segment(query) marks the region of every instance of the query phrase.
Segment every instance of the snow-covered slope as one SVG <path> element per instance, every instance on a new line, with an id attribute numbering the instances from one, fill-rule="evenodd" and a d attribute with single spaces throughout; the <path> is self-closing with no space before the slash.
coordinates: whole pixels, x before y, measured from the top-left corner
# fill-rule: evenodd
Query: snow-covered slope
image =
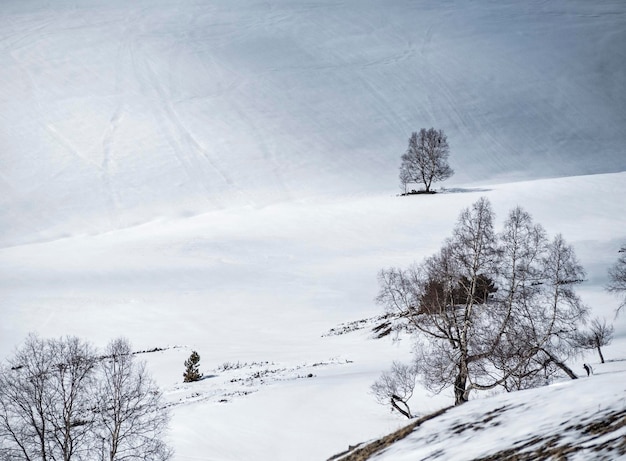
<path id="1" fill-rule="evenodd" d="M 561 231 L 574 246 L 589 275 L 581 294 L 597 314 L 612 318 L 617 301 L 602 290 L 608 268 L 625 238 L 626 154 L 626 58 L 626 3 L 619 1 L 556 0 L 549 2 L 319 0 L 315 1 L 195 0 L 3 0 L 0 4 L 0 357 L 7 357 L 31 330 L 43 336 L 77 335 L 99 346 L 123 334 L 140 350 L 158 350 L 144 354 L 173 411 L 171 440 L 177 460 L 315 460 L 398 428 L 405 422 L 374 402 L 368 387 L 392 360 L 409 360 L 411 341 L 373 340 L 367 328 L 343 335 L 327 335 L 338 324 L 375 316 L 376 274 L 382 267 L 407 264 L 433 253 L 450 230 L 460 210 L 486 194 L 501 219 L 512 206 L 522 205 L 553 234 Z M 395 197 L 398 161 L 411 131 L 432 126 L 444 129 L 452 147 L 451 163 L 457 171 L 447 193 L 429 197 Z M 197 349 L 206 380 L 182 385 L 183 361 Z M 446 406 L 451 396 L 432 397 L 419 391 L 412 402 L 417 414 Z M 626 330 L 623 315 L 616 320 L 616 339 L 606 358 L 623 358 Z"/>
<path id="2" fill-rule="evenodd" d="M 125 227 L 163 216 L 178 216 L 240 206 L 261 206 L 311 196 L 331 196 L 396 190 L 398 159 L 412 130 L 433 126 L 446 130 L 452 149 L 451 161 L 460 183 L 621 171 L 626 168 L 626 49 L 626 4 L 622 1 L 479 1 L 347 0 L 291 1 L 105 0 L 3 0 L 0 5 L 0 246 Z"/>
<path id="3" fill-rule="evenodd" d="M 521 205 L 552 234 L 560 232 L 573 244 L 588 276 L 580 292 L 595 314 L 612 320 L 617 301 L 603 290 L 608 267 L 617 259 L 617 251 L 626 239 L 626 214 L 622 197 L 626 196 L 626 172 L 465 188 L 431 196 L 374 195 L 333 200 L 299 200 L 261 208 L 245 207 L 211 212 L 193 217 L 154 221 L 143 225 L 93 236 L 84 235 L 48 242 L 0 249 L 0 356 L 5 357 L 32 330 L 47 338 L 70 334 L 91 340 L 99 347 L 120 334 L 129 338 L 137 350 L 165 349 L 143 355 L 173 408 L 172 441 L 177 453 L 175 460 L 319 460 L 401 427 L 406 421 L 376 403 L 368 388 L 393 360 L 410 360 L 410 338 L 374 340 L 368 328 L 342 335 L 327 335 L 338 324 L 381 314 L 373 299 L 377 292 L 376 273 L 385 266 L 405 266 L 434 252 L 451 230 L 460 210 L 484 195 L 492 201 L 499 226 L 512 206 Z M 451 394 L 433 397 L 419 390 L 411 403 L 415 414 L 425 414 L 452 403 Z M 182 384 L 183 361 L 196 349 L 201 357 L 201 369 L 209 378 L 193 384 Z M 604 352 L 607 359 L 626 358 L 626 316 L 615 318 L 616 339 Z M 580 360 L 598 362 L 593 352 Z M 581 364 L 571 363 L 576 372 L 582 372 Z"/>
<path id="4" fill-rule="evenodd" d="M 596 365 L 594 374 L 575 381 L 564 382 L 542 388 L 500 395 L 485 399 L 475 400 L 423 422 L 406 436 L 395 443 L 385 444 L 383 440 L 360 448 L 361 453 L 355 451 L 345 456 L 337 457 L 336 461 L 346 461 L 372 459 L 379 461 L 446 460 L 481 460 L 485 461 L 554 459 L 581 460 L 613 460 L 626 459 L 626 359 Z M 363 455 L 369 448 L 370 456 Z"/>

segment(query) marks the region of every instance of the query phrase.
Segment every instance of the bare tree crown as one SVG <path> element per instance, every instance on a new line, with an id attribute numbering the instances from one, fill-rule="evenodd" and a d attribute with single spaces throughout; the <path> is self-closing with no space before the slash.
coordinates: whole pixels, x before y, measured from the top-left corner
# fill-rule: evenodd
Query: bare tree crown
<path id="1" fill-rule="evenodd" d="M 511 211 L 502 231 L 496 234 L 493 224 L 494 216 L 489 201 L 483 198 L 461 212 L 457 224 L 439 252 L 419 264 L 403 270 L 395 268 L 381 271 L 379 276 L 380 290 L 377 301 L 396 318 L 398 326 L 413 332 L 416 338 L 415 357 L 423 384 L 434 393 L 453 386 L 456 404 L 466 402 L 470 391 L 491 389 L 499 385 L 509 390 L 534 386 L 561 372 L 576 378 L 565 362 L 578 351 L 575 332 L 587 315 L 587 309 L 576 295 L 574 287 L 584 279 L 584 272 L 571 248 L 559 234 L 550 241 L 540 225 L 533 223 L 531 216 L 519 207 Z"/>
<path id="2" fill-rule="evenodd" d="M 42 460 L 47 461 L 118 461 L 127 460 L 164 461 L 171 458 L 172 452 L 163 440 L 168 421 L 168 413 L 163 407 L 159 390 L 146 372 L 143 364 L 136 361 L 128 342 L 122 338 L 111 342 L 103 355 L 97 353 L 91 345 L 75 337 L 44 340 L 32 334 L 6 365 L 0 365 L 0 459 L 16 461 Z"/>
<path id="3" fill-rule="evenodd" d="M 452 176 L 454 172 L 448 163 L 449 151 L 449 147 L 446 135 L 442 130 L 435 130 L 434 128 L 426 129 L 422 129 L 418 132 L 413 132 L 409 139 L 407 151 L 402 156 L 399 176 L 402 185 L 406 190 L 406 185 L 410 183 L 423 184 L 426 192 L 430 192 L 432 183 L 445 180 Z"/>

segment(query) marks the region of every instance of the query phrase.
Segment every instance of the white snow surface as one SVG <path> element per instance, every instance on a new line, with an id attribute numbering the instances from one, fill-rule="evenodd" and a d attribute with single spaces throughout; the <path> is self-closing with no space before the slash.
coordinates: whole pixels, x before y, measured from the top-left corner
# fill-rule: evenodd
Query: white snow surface
<path id="1" fill-rule="evenodd" d="M 574 461 L 626 459 L 616 450 L 610 450 L 602 445 L 613 440 L 622 441 L 626 436 L 626 428 L 623 424 L 619 427 L 626 410 L 626 365 L 623 360 L 596 365 L 594 374 L 575 381 L 569 381 L 542 388 L 500 395 L 487 399 L 477 399 L 424 423 L 407 437 L 372 459 L 378 461 L 449 460 L 465 460 L 494 455 L 510 449 L 524 447 L 522 452 L 533 452 L 553 438 L 553 447 L 570 445 L 579 449 L 568 454 L 565 459 Z M 599 421 L 614 413 L 621 414 L 612 424 L 616 431 L 605 434 L 588 430 L 591 421 Z M 560 459 L 555 455 L 548 459 Z"/>
<path id="2" fill-rule="evenodd" d="M 483 195 L 491 199 L 500 224 L 510 208 L 520 204 L 553 234 L 561 232 L 574 246 L 588 274 L 580 292 L 594 313 L 615 322 L 616 339 L 605 351 L 607 359 L 626 359 L 625 315 L 613 319 L 617 301 L 603 290 L 609 268 L 626 238 L 626 91 L 626 3 L 554 0 L 550 2 L 333 1 L 70 0 L 3 0 L 0 4 L 0 358 L 8 357 L 30 331 L 45 337 L 77 335 L 101 347 L 116 336 L 128 337 L 136 350 L 161 349 L 143 355 L 173 411 L 170 437 L 176 460 L 319 460 L 400 427 L 407 422 L 375 402 L 368 387 L 393 360 L 411 360 L 411 338 L 373 340 L 368 328 L 341 335 L 326 335 L 339 324 L 376 316 L 377 272 L 384 267 L 408 265 L 434 253 L 449 233 L 460 211 Z M 452 147 L 451 164 L 457 171 L 444 194 L 397 198 L 397 167 L 411 131 L 432 126 L 445 129 Z M 417 391 L 410 405 L 420 416 L 449 404 L 453 397 Z M 183 361 L 196 349 L 206 378 L 194 384 L 182 384 Z M 604 383 L 624 382 L 623 372 L 596 376 Z M 572 366 L 582 373 L 581 361 L 598 362 L 592 352 Z M 546 389 L 557 407 L 570 405 Z M 587 392 L 603 392 L 585 383 Z"/>
<path id="3" fill-rule="evenodd" d="M 180 216 L 240 206 L 260 206 L 307 197 L 380 193 L 396 187 L 399 160 L 411 132 L 433 126 L 446 131 L 452 150 L 451 162 L 461 183 L 615 172 L 626 170 L 626 5 L 623 1 L 551 0 L 516 1 L 360 0 L 212 0 L 2 0 L 0 10 L 0 246 L 126 227 L 164 216 Z"/>
<path id="4" fill-rule="evenodd" d="M 327 335 L 338 324 L 381 314 L 373 300 L 377 291 L 376 273 L 385 266 L 404 266 L 432 254 L 449 234 L 460 210 L 484 195 L 492 201 L 500 225 L 509 209 L 520 204 L 552 234 L 561 232 L 574 246 L 588 275 L 579 292 L 594 314 L 615 322 L 616 339 L 604 352 L 608 360 L 626 359 L 626 322 L 623 314 L 614 320 L 617 300 L 603 291 L 608 267 L 615 261 L 620 244 L 625 241 L 626 172 L 494 185 L 478 189 L 460 188 L 432 196 L 375 195 L 332 201 L 303 201 L 277 204 L 260 209 L 251 207 L 215 211 L 192 217 L 156 221 L 123 230 L 0 249 L 0 353 L 6 357 L 30 330 L 50 338 L 72 333 L 102 346 L 119 335 L 129 337 L 136 350 L 165 349 L 142 355 L 164 392 L 173 414 L 170 439 L 176 451 L 175 460 L 319 460 L 399 428 L 407 421 L 376 403 L 368 388 L 393 360 L 411 360 L 411 338 L 374 340 L 368 328 L 341 335 Z M 410 402 L 415 414 L 422 415 L 452 403 L 450 392 L 435 397 L 420 389 Z M 182 384 L 183 361 L 197 349 L 206 379 L 193 384 Z M 606 382 L 624 383 L 624 371 L 603 376 L 603 386 L 584 388 L 602 400 Z M 547 387 L 555 416 L 572 406 L 571 396 L 562 400 Z M 582 361 L 598 363 L 594 352 L 569 365 L 582 374 Z M 524 392 L 506 398 L 524 400 Z"/>

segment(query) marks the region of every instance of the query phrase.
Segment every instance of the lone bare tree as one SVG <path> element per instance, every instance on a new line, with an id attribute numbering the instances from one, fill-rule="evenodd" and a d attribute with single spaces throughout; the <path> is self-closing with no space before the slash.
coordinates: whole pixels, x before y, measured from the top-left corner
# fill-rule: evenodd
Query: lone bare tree
<path id="1" fill-rule="evenodd" d="M 609 270 L 609 281 L 606 287 L 607 290 L 621 297 L 620 305 L 618 306 L 617 313 L 619 313 L 626 305 L 626 245 L 619 250 L 620 255 L 615 263 Z"/>
<path id="2" fill-rule="evenodd" d="M 402 156 L 399 176 L 401 184 L 405 191 L 407 183 L 412 183 L 423 184 L 427 193 L 431 191 L 431 186 L 433 182 L 442 181 L 452 176 L 454 172 L 448 163 L 449 151 L 449 147 L 446 136 L 442 130 L 435 130 L 433 127 L 427 130 L 422 128 L 419 133 L 413 132 L 409 140 L 407 151 Z"/>
<path id="3" fill-rule="evenodd" d="M 607 325 L 606 320 L 595 317 L 590 323 L 588 330 L 578 335 L 578 339 L 580 346 L 585 349 L 595 349 L 598 353 L 602 364 L 606 362 L 602 353 L 601 347 L 608 345 L 612 342 L 614 332 L 614 328 L 611 324 Z"/>
<path id="4" fill-rule="evenodd" d="M 416 382 L 417 374 L 417 367 L 413 365 L 407 365 L 394 361 L 390 371 L 383 372 L 377 381 L 371 387 L 373 395 L 380 404 L 389 405 L 407 418 L 413 418 L 408 404 L 408 402 L 413 393 Z"/>
<path id="5" fill-rule="evenodd" d="M 573 379 L 577 377 L 565 363 L 576 352 L 575 331 L 587 314 L 587 309 L 574 292 L 574 286 L 582 281 L 584 273 L 577 261 L 572 248 L 559 235 L 549 242 L 542 227 L 533 223 L 529 214 L 520 208 L 512 209 L 501 233 L 495 234 L 490 203 L 484 197 L 462 212 L 450 238 L 446 240 L 440 251 L 423 262 L 405 270 L 393 268 L 381 271 L 379 276 L 380 292 L 376 300 L 416 335 L 415 352 L 422 383 L 434 393 L 453 386 L 456 405 L 467 401 L 471 390 L 488 390 L 500 385 L 507 389 L 529 387 L 557 372 L 564 372 Z"/>

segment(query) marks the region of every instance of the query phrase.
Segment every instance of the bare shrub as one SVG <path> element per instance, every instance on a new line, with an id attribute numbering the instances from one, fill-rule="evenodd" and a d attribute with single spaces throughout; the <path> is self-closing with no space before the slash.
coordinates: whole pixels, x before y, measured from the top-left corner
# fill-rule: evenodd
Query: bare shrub
<path id="1" fill-rule="evenodd" d="M 376 399 L 381 404 L 390 406 L 408 418 L 413 418 L 408 403 L 413 393 L 416 382 L 417 367 L 408 365 L 394 361 L 390 370 L 383 372 L 377 381 L 371 386 L 371 390 Z"/>

